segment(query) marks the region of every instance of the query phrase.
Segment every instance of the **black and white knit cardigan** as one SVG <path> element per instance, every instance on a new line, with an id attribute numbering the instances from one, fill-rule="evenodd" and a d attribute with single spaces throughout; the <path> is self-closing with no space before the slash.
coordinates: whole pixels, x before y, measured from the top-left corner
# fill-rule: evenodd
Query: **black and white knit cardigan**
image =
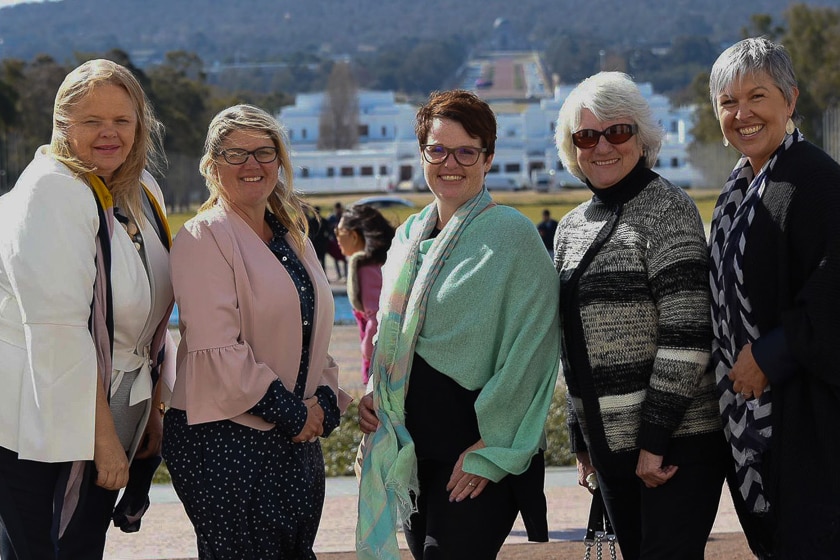
<path id="1" fill-rule="evenodd" d="M 560 223 L 555 240 L 555 264 L 561 280 L 561 325 L 563 333 L 563 368 L 569 395 L 569 421 L 573 451 L 589 450 L 595 464 L 605 465 L 618 454 L 630 458 L 640 448 L 662 455 L 667 453 L 671 438 L 712 433 L 721 429 L 713 372 L 708 368 L 711 340 L 707 248 L 702 222 L 695 204 L 687 194 L 640 164 L 619 183 L 605 190 L 595 190 L 595 196 L 568 214 Z"/>

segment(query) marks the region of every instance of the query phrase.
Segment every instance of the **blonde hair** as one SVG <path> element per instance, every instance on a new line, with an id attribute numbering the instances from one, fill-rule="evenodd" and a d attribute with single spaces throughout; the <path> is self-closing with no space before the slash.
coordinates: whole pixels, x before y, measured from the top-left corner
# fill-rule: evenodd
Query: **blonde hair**
<path id="1" fill-rule="evenodd" d="M 211 208 L 224 196 L 218 172 L 218 160 L 221 156 L 222 144 L 230 133 L 236 130 L 266 133 L 277 150 L 283 179 L 278 175 L 277 181 L 268 199 L 268 208 L 289 231 L 298 249 L 303 251 L 308 233 L 308 223 L 305 212 L 310 207 L 293 191 L 293 172 L 289 150 L 283 128 L 275 118 L 265 111 L 255 106 L 241 104 L 224 109 L 215 116 L 210 123 L 204 149 L 199 168 L 211 195 L 198 210 L 202 211 Z"/>
<path id="2" fill-rule="evenodd" d="M 103 85 L 114 85 L 124 89 L 132 102 L 137 118 L 134 143 L 124 162 L 114 173 L 108 185 L 116 205 L 128 209 L 139 223 L 144 222 L 141 198 L 140 178 L 146 167 L 159 172 L 166 163 L 162 146 L 164 127 L 155 116 L 152 107 L 135 76 L 126 68 L 110 60 L 96 59 L 82 64 L 68 74 L 59 88 L 54 103 L 52 135 L 50 149 L 52 155 L 79 176 L 97 170 L 90 163 L 80 160 L 73 151 L 68 138 L 68 130 L 74 123 L 71 117 L 72 109 L 96 88 Z"/>

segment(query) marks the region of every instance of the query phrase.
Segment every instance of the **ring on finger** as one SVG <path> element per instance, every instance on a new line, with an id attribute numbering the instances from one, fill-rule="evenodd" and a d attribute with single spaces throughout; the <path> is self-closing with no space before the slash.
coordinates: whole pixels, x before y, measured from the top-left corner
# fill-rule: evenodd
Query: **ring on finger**
<path id="1" fill-rule="evenodd" d="M 473 487 L 474 487 L 477 485 L 471 481 L 469 483 L 468 481 L 468 486 Z"/>

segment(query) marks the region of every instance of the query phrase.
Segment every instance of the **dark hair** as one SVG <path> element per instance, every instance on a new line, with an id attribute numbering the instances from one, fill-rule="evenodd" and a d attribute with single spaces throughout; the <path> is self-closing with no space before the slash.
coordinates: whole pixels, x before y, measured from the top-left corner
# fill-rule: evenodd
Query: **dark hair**
<path id="1" fill-rule="evenodd" d="M 361 204 L 350 206 L 345 209 L 341 218 L 342 228 L 357 232 L 364 240 L 365 247 L 364 251 L 365 255 L 360 259 L 359 264 L 371 263 L 382 264 L 386 261 L 386 255 L 395 234 L 395 229 L 390 223 L 377 209 L 368 205 Z"/>
<path id="2" fill-rule="evenodd" d="M 421 145 L 425 143 L 432 125 L 432 121 L 437 118 L 449 119 L 462 125 L 466 132 L 472 137 L 480 140 L 483 148 L 487 148 L 487 155 L 494 154 L 497 129 L 495 115 L 487 103 L 471 92 L 466 90 L 452 90 L 441 92 L 432 92 L 427 103 L 420 107 L 416 115 L 415 131 L 418 141 Z"/>

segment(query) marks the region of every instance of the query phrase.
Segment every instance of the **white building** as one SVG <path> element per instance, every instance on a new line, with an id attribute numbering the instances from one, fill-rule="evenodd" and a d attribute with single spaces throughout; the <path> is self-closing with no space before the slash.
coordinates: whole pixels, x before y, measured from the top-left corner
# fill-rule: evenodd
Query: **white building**
<path id="1" fill-rule="evenodd" d="M 295 188 L 305 192 L 354 192 L 383 191 L 395 188 L 399 182 L 412 180 L 419 168 L 419 155 L 417 141 L 413 130 L 416 107 L 396 100 L 393 92 L 360 90 L 358 94 L 359 106 L 359 148 L 354 150 L 322 151 L 317 149 L 320 116 L 325 97 L 323 93 L 299 94 L 294 105 L 283 108 L 277 118 L 287 129 L 292 149 L 292 161 L 295 167 Z"/>
<path id="2" fill-rule="evenodd" d="M 421 165 L 417 141 L 413 130 L 416 107 L 406 103 L 397 102 L 393 93 L 361 90 L 359 94 L 359 150 L 317 151 L 319 117 L 324 99 L 324 93 L 302 94 L 297 97 L 295 105 L 283 108 L 277 117 L 288 130 L 292 149 L 292 161 L 295 166 L 295 188 L 304 192 L 367 192 L 392 190 L 401 182 L 408 181 L 419 188 L 423 183 Z M 562 85 L 555 88 L 552 97 L 519 101 L 488 100 L 496 115 L 498 126 L 496 152 L 491 172 L 514 179 L 523 189 L 529 187 L 532 172 L 553 171 L 556 186 L 580 186 L 581 182 L 562 169 L 554 143 L 555 122 L 560 107 L 574 86 Z M 651 84 L 642 82 L 639 86 L 666 133 L 655 171 L 679 186 L 688 187 L 696 185 L 701 175 L 688 163 L 687 148 L 692 139 L 690 132 L 694 107 L 673 107 L 665 96 L 654 93 Z"/>

